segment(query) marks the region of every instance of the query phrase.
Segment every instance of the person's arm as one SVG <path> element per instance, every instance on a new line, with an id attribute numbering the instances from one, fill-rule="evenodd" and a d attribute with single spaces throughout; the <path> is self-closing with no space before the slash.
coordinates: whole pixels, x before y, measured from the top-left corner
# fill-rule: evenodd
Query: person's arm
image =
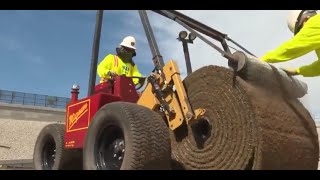
<path id="1" fill-rule="evenodd" d="M 305 77 L 311 77 L 320 76 L 320 50 L 317 50 L 318 60 L 317 60 L 312 63 L 308 65 L 302 66 L 298 68 L 297 69 L 297 73 Z"/>
<path id="2" fill-rule="evenodd" d="M 261 58 L 261 60 L 266 62 L 273 63 L 283 62 L 297 58 L 306 54 L 316 49 L 320 49 L 320 27 L 319 22 L 316 22 L 320 19 L 317 16 L 317 19 L 310 19 L 300 31 L 299 33 L 295 35 L 292 39 L 284 43 L 274 50 L 267 53 Z"/>
<path id="3" fill-rule="evenodd" d="M 112 70 L 113 65 L 114 61 L 114 56 L 111 54 L 107 55 L 99 64 L 97 70 L 97 72 L 100 78 L 110 79 L 111 78 L 108 74 L 110 70 Z"/>

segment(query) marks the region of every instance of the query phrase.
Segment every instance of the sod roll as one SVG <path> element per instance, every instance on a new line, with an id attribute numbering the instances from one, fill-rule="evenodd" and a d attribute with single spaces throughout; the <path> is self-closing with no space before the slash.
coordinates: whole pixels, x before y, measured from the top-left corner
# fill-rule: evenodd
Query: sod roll
<path id="1" fill-rule="evenodd" d="M 174 132 L 171 133 L 172 145 L 172 164 L 173 169 L 217 169 L 221 170 L 228 169 L 317 169 L 319 152 L 318 137 L 315 124 L 309 113 L 304 107 L 296 98 L 286 97 L 278 90 L 274 90 L 273 86 L 269 87 L 258 86 L 248 80 L 244 80 L 240 77 L 236 78 L 235 86 L 233 86 L 233 72 L 226 68 L 214 66 L 206 66 L 194 72 L 185 79 L 184 83 L 192 108 L 206 108 L 206 115 L 198 122 L 191 126 L 182 126 Z"/>

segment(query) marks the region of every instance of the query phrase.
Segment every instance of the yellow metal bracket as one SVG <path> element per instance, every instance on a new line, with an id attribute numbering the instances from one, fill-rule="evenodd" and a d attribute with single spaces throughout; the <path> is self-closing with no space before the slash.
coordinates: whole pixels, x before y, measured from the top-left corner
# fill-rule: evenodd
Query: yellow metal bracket
<path id="1" fill-rule="evenodd" d="M 182 125 L 184 119 L 188 125 L 189 121 L 198 119 L 205 113 L 205 109 L 198 109 L 194 111 L 192 109 L 188 99 L 187 94 L 181 79 L 180 72 L 177 65 L 175 61 L 171 60 L 163 67 L 163 72 L 162 72 L 165 77 L 166 83 L 160 75 L 153 75 L 158 81 L 160 86 L 163 90 L 164 96 L 165 101 L 169 104 L 169 108 L 174 112 L 172 113 L 165 111 L 165 114 L 168 122 L 170 130 L 174 130 Z M 154 109 L 159 107 L 160 104 L 152 90 L 152 86 L 149 82 L 144 91 L 138 101 L 138 105 L 139 104 L 154 110 Z M 169 89 L 175 86 L 175 90 Z"/>

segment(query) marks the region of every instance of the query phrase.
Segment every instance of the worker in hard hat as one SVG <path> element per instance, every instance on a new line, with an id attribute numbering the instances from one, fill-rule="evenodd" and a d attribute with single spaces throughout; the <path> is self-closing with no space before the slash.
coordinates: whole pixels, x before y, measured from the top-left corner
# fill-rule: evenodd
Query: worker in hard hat
<path id="1" fill-rule="evenodd" d="M 320 14 L 317 14 L 316 10 L 294 10 L 289 13 L 287 19 L 287 23 L 290 30 L 294 35 L 294 37 L 286 42 L 282 44 L 274 50 L 266 53 L 260 60 L 270 63 L 275 63 L 288 61 L 302 56 L 312 51 L 315 51 L 318 58 L 319 59 L 313 62 L 313 63 L 296 68 L 284 68 L 288 75 L 301 75 L 305 77 L 309 77 L 320 76 Z"/>
<path id="2" fill-rule="evenodd" d="M 124 75 L 128 77 L 142 77 L 142 76 L 138 69 L 138 66 L 134 63 L 133 58 L 136 54 L 136 42 L 135 38 L 131 36 L 126 36 L 120 44 L 116 49 L 116 55 L 112 54 L 108 54 L 100 63 L 97 68 L 97 72 L 100 78 L 100 83 L 108 81 L 112 77 L 114 77 L 118 75 Z M 132 78 L 134 84 L 139 84 L 139 78 Z"/>

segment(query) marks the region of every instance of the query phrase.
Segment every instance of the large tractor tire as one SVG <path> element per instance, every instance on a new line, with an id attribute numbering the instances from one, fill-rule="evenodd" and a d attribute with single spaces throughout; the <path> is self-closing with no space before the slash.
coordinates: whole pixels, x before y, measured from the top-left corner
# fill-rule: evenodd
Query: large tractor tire
<path id="1" fill-rule="evenodd" d="M 82 169 L 82 154 L 81 150 L 68 150 L 64 148 L 64 144 L 65 124 L 49 124 L 44 127 L 41 131 L 37 138 L 36 143 L 34 149 L 33 162 L 35 170 L 71 170 Z"/>
<path id="2" fill-rule="evenodd" d="M 283 94 L 273 91 L 273 87 L 263 88 L 253 85 L 239 77 L 236 78 L 235 85 L 233 83 L 233 72 L 226 68 L 214 66 L 207 66 L 197 70 L 185 79 L 184 83 L 190 103 L 193 109 L 202 108 L 207 109 L 204 117 L 191 126 L 184 125 L 171 134 L 172 150 L 172 164 L 175 169 L 214 169 L 218 170 L 233 169 L 309 169 L 317 170 L 319 154 L 319 146 L 315 123 L 309 113 L 298 99 L 283 97 Z"/>
<path id="3" fill-rule="evenodd" d="M 145 107 L 136 104 L 124 102 L 116 102 L 114 103 L 106 104 L 96 113 L 89 126 L 85 142 L 83 153 L 84 165 L 84 169 L 89 170 L 145 170 L 170 169 L 170 157 L 171 155 L 169 130 L 165 122 L 159 114 Z"/>

